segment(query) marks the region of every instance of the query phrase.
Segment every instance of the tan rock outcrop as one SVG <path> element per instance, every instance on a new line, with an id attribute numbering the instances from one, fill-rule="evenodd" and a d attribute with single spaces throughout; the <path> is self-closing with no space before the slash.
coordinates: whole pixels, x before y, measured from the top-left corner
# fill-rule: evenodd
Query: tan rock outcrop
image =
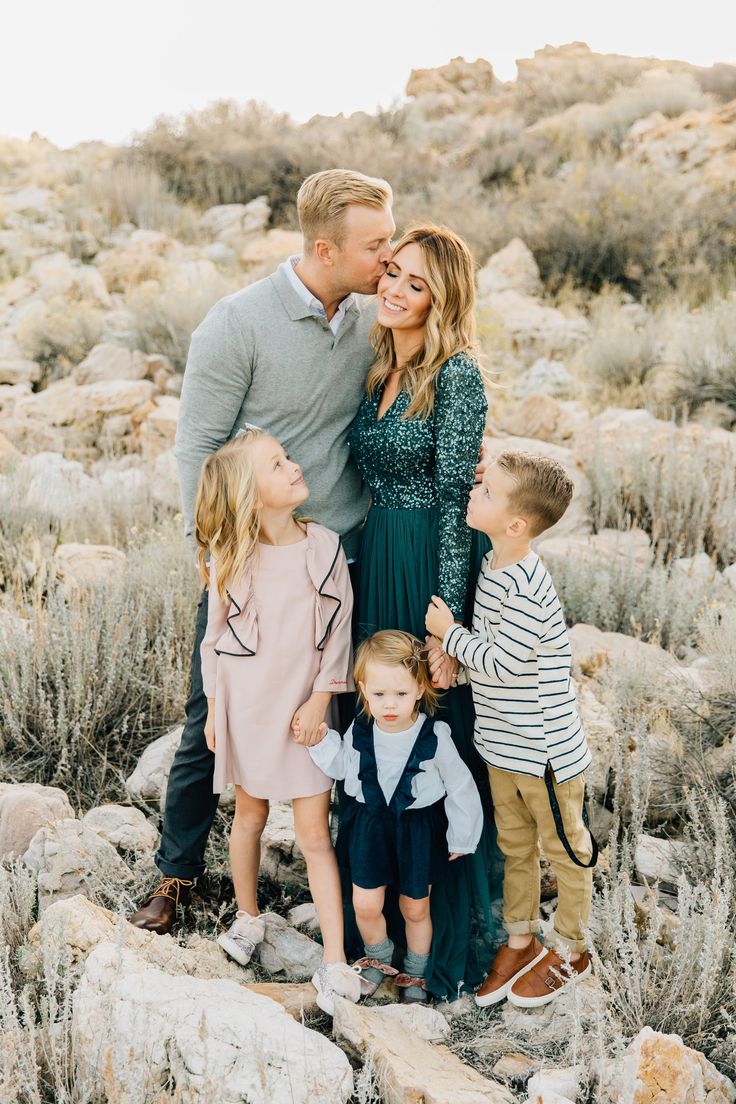
<path id="1" fill-rule="evenodd" d="M 736 1099 L 736 1086 L 713 1066 L 704 1055 L 686 1046 L 679 1035 L 658 1033 L 646 1025 L 631 1042 L 619 1062 L 608 1061 L 604 1063 L 600 1076 L 599 1098 L 602 1104 L 694 1104 L 701 1101 L 711 1104 L 732 1104 Z"/>

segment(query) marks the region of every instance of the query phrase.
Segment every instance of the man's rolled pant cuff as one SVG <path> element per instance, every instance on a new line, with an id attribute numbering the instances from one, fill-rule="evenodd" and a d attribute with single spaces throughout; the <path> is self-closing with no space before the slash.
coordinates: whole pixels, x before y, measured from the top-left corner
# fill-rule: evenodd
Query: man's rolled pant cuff
<path id="1" fill-rule="evenodd" d="M 172 864 L 168 862 L 157 852 L 154 856 L 154 863 L 164 876 L 171 877 L 179 879 L 195 881 L 202 877 L 206 869 L 205 864 L 191 865 Z"/>
<path id="2" fill-rule="evenodd" d="M 508 935 L 516 935 L 537 934 L 542 930 L 541 921 L 536 920 L 534 921 L 521 921 L 503 922 L 503 926 Z"/>

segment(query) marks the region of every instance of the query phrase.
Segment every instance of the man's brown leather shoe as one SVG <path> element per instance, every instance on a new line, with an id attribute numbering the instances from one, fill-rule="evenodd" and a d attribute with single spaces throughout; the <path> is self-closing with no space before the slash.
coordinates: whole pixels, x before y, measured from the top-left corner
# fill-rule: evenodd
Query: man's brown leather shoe
<path id="1" fill-rule="evenodd" d="M 545 956 L 545 947 L 533 936 L 527 947 L 517 950 L 512 949 L 507 945 L 502 946 L 497 953 L 488 975 L 476 993 L 475 1002 L 480 1007 L 490 1006 L 506 998 L 513 984 L 526 972 Z"/>
<path id="2" fill-rule="evenodd" d="M 548 1003 L 560 995 L 563 989 L 575 981 L 588 976 L 591 972 L 591 964 L 589 954 L 586 950 L 575 962 L 568 962 L 550 948 L 540 962 L 514 983 L 508 994 L 509 1002 L 517 1007 L 528 1008 L 539 1007 Z"/>
<path id="3" fill-rule="evenodd" d="M 134 926 L 154 932 L 161 935 L 170 933 L 174 925 L 179 907 L 186 907 L 190 904 L 193 881 L 165 876 L 142 907 L 127 919 Z"/>

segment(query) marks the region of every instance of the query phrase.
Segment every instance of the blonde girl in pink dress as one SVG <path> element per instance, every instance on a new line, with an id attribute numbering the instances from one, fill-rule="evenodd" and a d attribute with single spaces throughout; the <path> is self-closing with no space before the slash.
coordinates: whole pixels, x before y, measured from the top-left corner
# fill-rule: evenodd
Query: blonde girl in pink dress
<path id="1" fill-rule="evenodd" d="M 357 1000 L 361 992 L 359 975 L 345 964 L 340 877 L 329 834 L 328 815 L 332 780 L 313 763 L 307 749 L 320 739 L 320 724 L 331 717 L 334 694 L 353 690 L 351 636 L 352 593 L 346 559 L 337 534 L 313 522 L 298 519 L 293 513 L 310 494 L 298 464 L 289 458 L 280 443 L 261 429 L 251 428 L 233 438 L 206 459 L 202 469 L 195 514 L 199 567 L 209 589 L 207 630 L 201 648 L 203 683 L 209 706 L 205 732 L 208 747 L 215 755 L 214 792 L 222 792 L 229 783 L 235 783 L 236 803 L 230 839 L 230 856 L 238 911 L 233 925 L 217 939 L 230 956 L 245 965 L 266 933 L 257 898 L 260 840 L 272 800 L 292 800 L 296 840 L 303 853 L 323 937 L 324 961 L 313 978 L 321 1005 L 330 1011 L 335 993 Z"/>

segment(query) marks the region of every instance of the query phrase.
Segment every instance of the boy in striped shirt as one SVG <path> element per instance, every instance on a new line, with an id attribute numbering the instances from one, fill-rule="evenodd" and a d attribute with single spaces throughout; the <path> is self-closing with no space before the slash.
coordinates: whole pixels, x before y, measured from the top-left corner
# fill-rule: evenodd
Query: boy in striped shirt
<path id="1" fill-rule="evenodd" d="M 509 936 L 475 998 L 480 1007 L 508 998 L 517 1007 L 537 1007 L 555 999 L 571 981 L 588 975 L 591 968 L 583 931 L 589 920 L 592 891 L 592 870 L 598 852 L 584 811 L 585 775 L 591 756 L 579 718 L 571 678 L 571 650 L 562 609 L 550 577 L 529 542 L 561 519 L 571 500 L 574 486 L 559 462 L 518 452 L 504 452 L 486 469 L 481 483 L 473 487 L 467 511 L 467 525 L 488 534 L 494 548 L 483 561 L 476 589 L 472 632 L 459 625 L 442 599 L 434 596 L 426 615 L 426 630 L 440 640 L 445 654 L 456 659 L 470 676 L 476 715 L 474 742 L 488 769 L 499 846 L 504 855 L 504 925 Z M 558 901 L 554 923 L 554 946 L 546 950 L 535 936 L 540 928 L 540 873 L 538 839 L 557 875 Z"/>

